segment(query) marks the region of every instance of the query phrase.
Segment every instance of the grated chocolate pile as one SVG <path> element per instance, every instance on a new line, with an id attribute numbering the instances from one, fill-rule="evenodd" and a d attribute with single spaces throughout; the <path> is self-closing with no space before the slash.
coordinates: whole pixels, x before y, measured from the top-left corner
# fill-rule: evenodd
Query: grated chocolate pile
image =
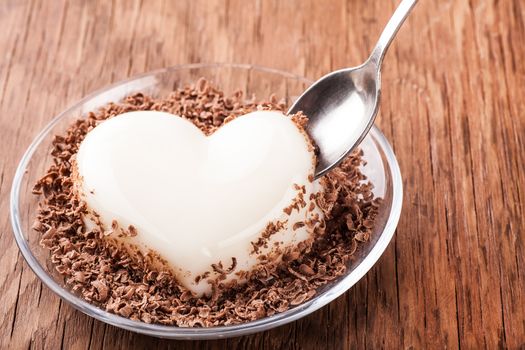
<path id="1" fill-rule="evenodd" d="M 112 103 L 72 124 L 65 134 L 55 136 L 52 149 L 53 164 L 45 175 L 35 184 L 33 192 L 40 196 L 39 210 L 33 228 L 41 234 L 41 245 L 50 250 L 51 261 L 73 291 L 88 301 L 108 311 L 134 320 L 184 327 L 203 327 L 236 324 L 254 320 L 287 310 L 312 298 L 317 289 L 345 273 L 347 264 L 360 245 L 368 241 L 381 200 L 373 197 L 372 186 L 358 168 L 363 162 L 361 152 L 356 152 L 321 179 L 325 193 L 317 199 L 326 217 L 326 228 L 324 234 L 318 236 L 307 253 L 285 256 L 275 271 L 262 266 L 251 274 L 247 284 L 228 288 L 216 283 L 211 296 L 197 298 L 177 283 L 171 272 L 150 270 L 147 261 L 130 257 L 125 250 L 119 249 L 105 240 L 99 228 L 88 230 L 83 226 L 82 215 L 86 210 L 86 204 L 73 194 L 72 160 L 86 134 L 102 121 L 126 112 L 140 110 L 153 110 L 169 112 L 187 118 L 208 135 L 233 118 L 258 109 L 285 110 L 285 103 L 272 96 L 265 102 L 256 102 L 254 98 L 245 99 L 240 91 L 228 97 L 220 90 L 201 79 L 195 85 L 176 90 L 166 98 L 153 98 L 140 93 L 128 97 L 119 104 Z"/>

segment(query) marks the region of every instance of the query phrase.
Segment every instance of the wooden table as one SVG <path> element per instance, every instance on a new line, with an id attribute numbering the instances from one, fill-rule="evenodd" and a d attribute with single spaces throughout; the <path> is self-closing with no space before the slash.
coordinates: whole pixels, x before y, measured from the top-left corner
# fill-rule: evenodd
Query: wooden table
<path id="1" fill-rule="evenodd" d="M 58 1 L 4 0 L 0 2 L 0 249 L 0 348 L 90 349 L 111 348 L 266 348 L 327 349 L 350 348 L 456 348 L 525 348 L 525 152 L 525 2 L 521 0 L 421 0 L 390 50 L 384 64 L 382 108 L 376 122 L 392 143 L 400 163 L 405 187 L 404 208 L 394 240 L 376 266 L 346 294 L 307 318 L 264 333 L 234 339 L 205 342 L 180 342 L 161 340 L 127 332 L 91 319 L 62 302 L 36 278 L 19 253 L 11 232 L 8 197 L 15 167 L 34 136 L 56 114 L 90 92 L 131 75 L 163 67 L 192 62 L 238 62 L 268 66 L 315 78 L 335 69 L 362 63 L 394 8 L 398 0 L 264 0 L 134 1 L 130 0 Z"/>

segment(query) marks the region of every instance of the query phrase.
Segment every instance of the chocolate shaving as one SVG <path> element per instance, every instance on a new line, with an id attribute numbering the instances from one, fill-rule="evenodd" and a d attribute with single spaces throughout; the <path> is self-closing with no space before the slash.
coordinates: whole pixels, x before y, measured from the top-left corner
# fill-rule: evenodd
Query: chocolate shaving
<path id="1" fill-rule="evenodd" d="M 251 242 L 253 248 L 250 254 L 258 254 L 261 247 L 267 247 L 268 242 L 271 236 L 284 229 L 287 222 L 278 221 L 276 222 L 271 222 L 267 224 L 267 225 L 256 242 Z"/>
<path id="2" fill-rule="evenodd" d="M 223 262 L 220 262 L 216 264 L 212 264 L 211 266 L 214 271 L 222 275 L 226 275 L 232 273 L 235 269 L 237 265 L 237 259 L 234 257 L 232 257 L 232 263 L 230 267 L 228 269 L 224 270 L 222 263 Z"/>
<path id="3" fill-rule="evenodd" d="M 127 234 L 130 238 L 131 237 L 137 236 L 138 233 L 136 229 L 133 225 L 129 225 L 128 227 Z"/>
<path id="4" fill-rule="evenodd" d="M 294 183 L 294 187 L 297 192 L 296 197 L 293 199 L 291 204 L 283 209 L 283 210 L 287 215 L 291 215 L 291 214 L 294 209 L 298 211 L 302 208 L 306 208 L 306 202 L 304 199 L 304 194 L 306 193 L 305 186 L 300 186 Z"/>
<path id="5" fill-rule="evenodd" d="M 299 221 L 293 224 L 292 228 L 294 231 L 306 225 L 305 224 L 303 221 Z"/>

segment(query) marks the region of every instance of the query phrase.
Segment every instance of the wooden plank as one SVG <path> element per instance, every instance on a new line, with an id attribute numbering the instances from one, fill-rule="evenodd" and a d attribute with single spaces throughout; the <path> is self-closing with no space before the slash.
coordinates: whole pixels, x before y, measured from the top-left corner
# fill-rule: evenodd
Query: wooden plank
<path id="1" fill-rule="evenodd" d="M 421 1 L 391 48 L 383 70 L 383 101 L 377 123 L 392 143 L 401 166 L 405 188 L 404 206 L 396 237 L 376 266 L 350 291 L 326 307 L 301 320 L 264 333 L 232 339 L 202 342 L 168 341 L 130 333 L 95 321 L 64 304 L 35 277 L 20 255 L 11 234 L 8 197 L 14 171 L 23 152 L 34 136 L 53 116 L 89 92 L 132 75 L 167 66 L 197 62 L 226 62 L 249 63 L 282 69 L 314 79 L 331 70 L 363 62 L 398 1 L 331 0 L 327 1 L 225 0 L 170 1 L 166 0 L 61 1 L 7 0 L 0 3 L 0 129 L 0 227 L 0 266 L 4 273 L 0 275 L 0 348 L 62 348 L 81 349 L 146 348 L 216 349 L 229 348 L 331 348 L 519 348 L 525 346 L 525 248 L 522 234 L 525 230 L 525 132 L 525 2 L 518 0 Z"/>

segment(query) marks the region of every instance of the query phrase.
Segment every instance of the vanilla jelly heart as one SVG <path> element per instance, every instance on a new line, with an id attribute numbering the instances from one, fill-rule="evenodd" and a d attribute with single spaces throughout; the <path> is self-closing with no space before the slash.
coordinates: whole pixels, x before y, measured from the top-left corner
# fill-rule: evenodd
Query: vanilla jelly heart
<path id="1" fill-rule="evenodd" d="M 154 257 L 172 270 L 180 284 L 198 295 L 211 292 L 211 282 L 219 278 L 223 282 L 235 280 L 240 283 L 245 275 L 261 264 L 270 264 L 281 259 L 283 253 L 292 251 L 302 242 L 310 242 L 315 228 L 323 222 L 322 213 L 314 199 L 314 194 L 322 189 L 317 182 L 312 182 L 315 160 L 313 148 L 306 134 L 288 117 L 276 111 L 257 111 L 237 118 L 223 126 L 210 136 L 206 136 L 189 121 L 168 113 L 153 111 L 138 111 L 126 113 L 104 121 L 87 134 L 77 153 L 75 188 L 87 205 L 89 214 L 85 216 L 86 222 L 100 224 L 110 240 L 141 254 Z"/>

